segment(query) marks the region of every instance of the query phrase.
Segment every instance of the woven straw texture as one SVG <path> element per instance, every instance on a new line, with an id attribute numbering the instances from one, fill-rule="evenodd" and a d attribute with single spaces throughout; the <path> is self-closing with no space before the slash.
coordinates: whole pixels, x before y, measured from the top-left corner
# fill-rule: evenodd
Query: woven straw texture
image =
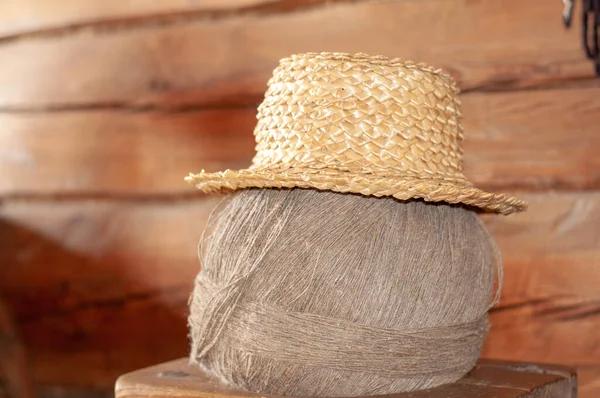
<path id="1" fill-rule="evenodd" d="M 191 174 L 185 179 L 205 192 L 251 188 L 311 188 L 381 197 L 390 196 L 403 200 L 418 198 L 433 202 L 463 203 L 487 211 L 508 214 L 526 209 L 526 204 L 519 199 L 502 194 L 487 193 L 472 186 L 463 175 L 461 142 L 463 138 L 458 90 L 454 81 L 440 70 L 407 61 L 363 54 L 310 53 L 291 56 L 282 60 L 269 81 L 265 99 L 258 109 L 258 122 L 254 133 L 257 141 L 256 154 L 249 169 L 231 171 Z"/>

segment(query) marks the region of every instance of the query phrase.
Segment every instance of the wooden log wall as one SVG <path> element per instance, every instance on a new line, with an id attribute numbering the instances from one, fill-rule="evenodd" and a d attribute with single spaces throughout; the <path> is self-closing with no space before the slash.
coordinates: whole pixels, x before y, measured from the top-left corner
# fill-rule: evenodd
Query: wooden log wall
<path id="1" fill-rule="evenodd" d="M 561 25 L 561 2 L 544 0 L 263 0 L 147 1 L 41 0 L 0 2 L 0 296 L 8 304 L 27 354 L 32 376 L 39 386 L 57 386 L 61 389 L 110 391 L 118 374 L 187 354 L 186 307 L 193 279 L 199 269 L 195 248 L 205 221 L 217 198 L 200 195 L 182 181 L 189 171 L 244 167 L 252 159 L 254 115 L 269 76 L 281 56 L 308 51 L 366 52 L 423 61 L 444 68 L 456 78 L 464 92 L 466 175 L 483 188 L 517 194 L 530 202 L 530 211 L 515 216 L 484 216 L 503 253 L 506 268 L 502 302 L 492 312 L 493 327 L 484 351 L 485 357 L 577 365 L 580 372 L 580 396 L 591 398 L 600 394 L 600 86 L 581 50 L 579 26 L 568 32 Z"/>

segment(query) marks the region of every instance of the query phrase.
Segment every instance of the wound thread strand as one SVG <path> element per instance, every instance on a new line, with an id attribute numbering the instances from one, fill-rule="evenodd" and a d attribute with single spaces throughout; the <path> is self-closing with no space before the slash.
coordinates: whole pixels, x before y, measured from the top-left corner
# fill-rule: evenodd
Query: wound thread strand
<path id="1" fill-rule="evenodd" d="M 196 280 L 189 320 L 192 344 L 191 360 L 238 388 L 267 394 L 335 397 L 388 394 L 432 387 L 457 380 L 470 370 L 478 358 L 488 327 L 487 310 L 494 300 L 494 275 L 501 272 L 501 264 L 496 245 L 475 212 L 462 207 L 413 201 L 402 202 L 391 198 L 377 198 L 301 189 L 283 190 L 243 190 L 229 199 L 211 221 L 200 245 L 201 271 Z"/>

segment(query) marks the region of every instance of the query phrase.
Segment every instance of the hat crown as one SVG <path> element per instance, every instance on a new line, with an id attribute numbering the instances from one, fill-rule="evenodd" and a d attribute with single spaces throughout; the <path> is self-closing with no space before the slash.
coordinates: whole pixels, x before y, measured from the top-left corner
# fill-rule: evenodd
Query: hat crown
<path id="1" fill-rule="evenodd" d="M 397 59 L 335 53 L 310 53 L 290 57 L 282 60 L 269 81 L 264 101 L 259 108 L 257 125 L 255 131 L 257 146 L 252 168 L 286 169 L 295 167 L 336 170 L 379 175 L 394 175 L 464 182 L 461 144 L 463 133 L 460 121 L 460 103 L 456 97 L 458 90 L 454 81 L 439 70 L 423 65 Z"/>

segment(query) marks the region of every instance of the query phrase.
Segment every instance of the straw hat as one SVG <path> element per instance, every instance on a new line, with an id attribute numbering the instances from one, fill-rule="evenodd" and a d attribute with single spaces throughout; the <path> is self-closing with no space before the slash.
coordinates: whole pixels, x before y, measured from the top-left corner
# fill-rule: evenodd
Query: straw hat
<path id="1" fill-rule="evenodd" d="M 417 198 L 433 202 L 461 203 L 492 212 L 507 214 L 524 210 L 527 206 L 522 200 L 502 194 L 487 193 L 472 186 L 463 175 L 461 142 L 463 134 L 460 118 L 460 103 L 456 96 L 458 90 L 452 78 L 436 69 L 407 61 L 363 54 L 309 53 L 282 59 L 269 82 L 264 101 L 258 108 L 258 122 L 254 132 L 257 141 L 256 154 L 249 169 L 211 173 L 191 174 L 185 179 L 205 192 L 251 188 L 311 188 L 376 196 L 391 196 L 402 200 Z"/>

